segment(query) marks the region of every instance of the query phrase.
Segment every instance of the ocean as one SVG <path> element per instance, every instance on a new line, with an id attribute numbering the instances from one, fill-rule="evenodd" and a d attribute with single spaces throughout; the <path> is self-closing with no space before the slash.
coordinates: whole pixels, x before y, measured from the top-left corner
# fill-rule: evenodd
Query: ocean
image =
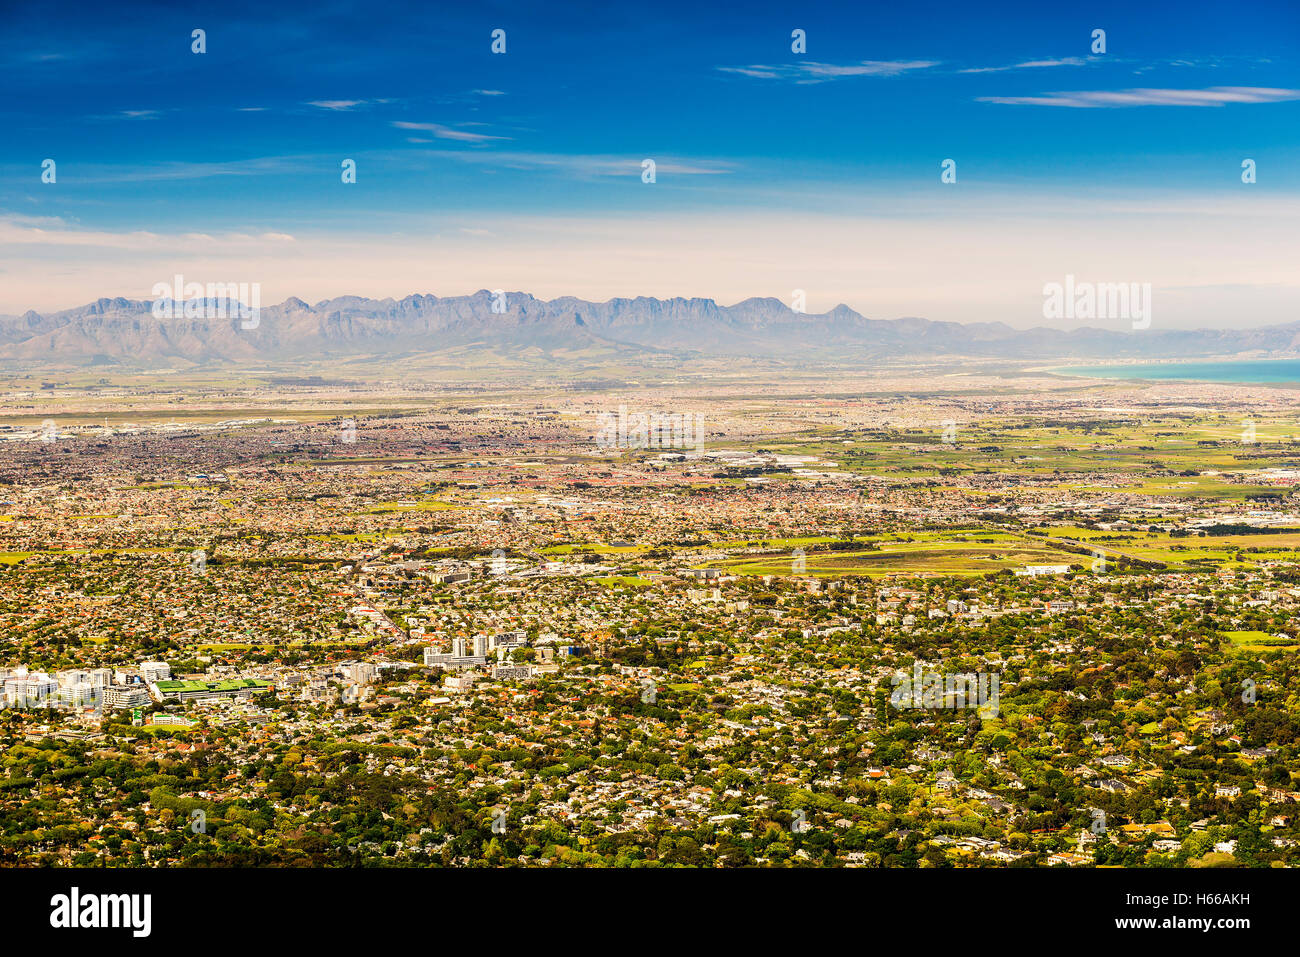
<path id="1" fill-rule="evenodd" d="M 1254 360 L 1145 364 L 1105 365 L 1055 368 L 1050 371 L 1060 374 L 1098 378 L 1202 381 L 1206 382 L 1293 385 L 1300 384 L 1300 359 L 1281 359 L 1277 360 Z"/>

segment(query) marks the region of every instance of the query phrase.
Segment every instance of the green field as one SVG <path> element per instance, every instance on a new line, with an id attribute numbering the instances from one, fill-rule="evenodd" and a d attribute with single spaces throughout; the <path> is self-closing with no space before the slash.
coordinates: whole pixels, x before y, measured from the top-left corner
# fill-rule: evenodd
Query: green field
<path id="1" fill-rule="evenodd" d="M 1246 652 L 1292 650 L 1300 647 L 1300 643 L 1285 639 L 1280 639 L 1261 631 L 1248 630 L 1244 631 L 1226 631 L 1221 634 L 1229 640 L 1234 650 Z"/>
<path id="2" fill-rule="evenodd" d="M 773 555 L 741 556 L 704 565 L 743 575 L 780 575 L 803 574 L 814 577 L 832 577 L 848 575 L 880 576 L 894 574 L 919 575 L 932 574 L 955 575 L 979 575 L 1031 565 L 1089 564 L 1092 559 L 999 531 L 961 536 L 943 536 L 938 533 L 918 533 L 906 541 L 878 538 L 875 550 L 807 551 L 800 557 L 792 550 Z"/>

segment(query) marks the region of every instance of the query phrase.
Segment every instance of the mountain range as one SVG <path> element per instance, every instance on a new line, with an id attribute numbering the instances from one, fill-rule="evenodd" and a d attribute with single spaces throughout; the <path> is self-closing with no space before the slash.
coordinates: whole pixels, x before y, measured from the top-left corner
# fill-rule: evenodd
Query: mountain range
<path id="1" fill-rule="evenodd" d="M 708 299 L 615 299 L 597 304 L 568 296 L 545 302 L 525 293 L 507 293 L 502 300 L 485 290 L 461 298 L 414 295 L 398 300 L 343 296 L 309 305 L 296 297 L 261 309 L 254 329 L 237 317 L 209 319 L 154 318 L 151 301 L 109 297 L 62 312 L 0 316 L 0 360 L 29 366 L 177 362 L 210 364 L 394 357 L 455 352 L 463 356 L 482 350 L 499 355 L 558 361 L 577 356 L 627 358 L 647 355 L 800 361 L 854 362 L 887 359 L 947 359 L 1182 358 L 1260 354 L 1274 357 L 1300 354 L 1300 322 L 1241 330 L 1205 330 L 1016 328 L 999 323 L 962 324 L 914 318 L 868 319 L 843 304 L 823 314 L 797 313 L 775 298 L 751 298 L 727 307 Z"/>

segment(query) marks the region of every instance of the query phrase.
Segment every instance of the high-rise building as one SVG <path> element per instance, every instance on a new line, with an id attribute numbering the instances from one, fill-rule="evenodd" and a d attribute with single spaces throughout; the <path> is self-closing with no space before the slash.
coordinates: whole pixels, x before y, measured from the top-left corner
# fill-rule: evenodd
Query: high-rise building
<path id="1" fill-rule="evenodd" d="M 441 653 L 431 646 L 424 649 L 423 656 L 425 665 L 429 667 L 440 667 L 444 666 L 450 662 L 452 656 L 447 653 Z"/>
<path id="2" fill-rule="evenodd" d="M 142 707 L 152 703 L 148 690 L 141 685 L 129 686 L 114 685 L 104 689 L 101 701 L 101 706 L 104 711 Z"/>
<path id="3" fill-rule="evenodd" d="M 139 669 L 145 683 L 154 683 L 158 681 L 169 680 L 171 676 L 169 664 L 159 661 L 145 661 L 140 663 Z"/>
<path id="4" fill-rule="evenodd" d="M 350 662 L 340 666 L 339 671 L 345 677 L 358 684 L 367 684 L 374 680 L 377 670 L 375 665 L 370 662 Z"/>
<path id="5" fill-rule="evenodd" d="M 100 688 L 88 682 L 77 682 L 60 686 L 58 695 L 60 699 L 74 706 L 80 706 L 94 703 L 100 692 Z"/>

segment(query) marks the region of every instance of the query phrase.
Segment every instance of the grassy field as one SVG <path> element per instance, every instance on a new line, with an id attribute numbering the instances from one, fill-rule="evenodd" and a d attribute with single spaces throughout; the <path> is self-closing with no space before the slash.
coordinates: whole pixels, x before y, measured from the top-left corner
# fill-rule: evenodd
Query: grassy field
<path id="1" fill-rule="evenodd" d="M 198 654 L 221 653 L 232 651 L 255 651 L 262 652 L 282 650 L 305 650 L 310 649 L 318 651 L 332 647 L 342 648 L 356 646 L 363 646 L 369 643 L 370 639 L 341 639 L 343 640 L 307 641 L 297 641 L 280 644 L 270 643 L 250 643 L 234 642 L 201 644 L 195 647 Z"/>
<path id="2" fill-rule="evenodd" d="M 1300 563 L 1300 529 L 1272 534 L 1250 534 L 1215 536 L 1175 537 L 1164 531 L 1107 531 L 1084 528 L 1066 529 L 1054 528 L 1047 531 L 1050 538 L 1075 540 L 1087 544 L 1108 555 L 1119 555 L 1165 564 L 1170 570 L 1191 570 L 1208 567 L 1241 568 L 1264 562 Z"/>
<path id="3" fill-rule="evenodd" d="M 1249 631 L 1231 631 L 1223 632 L 1222 636 L 1228 639 L 1234 650 L 1246 652 L 1293 650 L 1300 647 L 1300 643 L 1284 639 L 1280 639 L 1261 631 L 1247 630 Z"/>
<path id="4" fill-rule="evenodd" d="M 902 477 L 927 477 L 987 472 L 1042 477 L 1062 475 L 1062 489 L 1071 487 L 1065 472 L 1133 473 L 1156 468 L 1193 473 L 1176 479 L 1134 477 L 1128 488 L 1150 494 L 1240 500 L 1277 489 L 1235 479 L 1231 473 L 1300 463 L 1300 420 L 1256 421 L 1252 444 L 1241 441 L 1248 432 L 1242 420 L 1223 416 L 1168 416 L 1128 420 L 1120 414 L 1098 414 L 1096 421 L 1049 424 L 1011 420 L 995 422 L 956 423 L 956 442 L 943 442 L 943 423 L 936 421 L 933 429 L 834 431 L 757 441 L 746 446 L 782 454 L 817 456 L 834 463 L 839 470 Z"/>
<path id="5" fill-rule="evenodd" d="M 431 499 L 405 503 L 390 503 L 366 508 L 362 513 L 354 514 L 381 514 L 397 512 L 461 510 L 464 506 L 438 500 Z"/>
<path id="6" fill-rule="evenodd" d="M 829 538 L 779 539 L 713 543 L 707 547 L 712 551 L 761 548 L 774 554 L 736 555 L 700 565 L 748 575 L 790 575 L 800 549 L 806 574 L 816 577 L 861 574 L 981 574 L 1030 565 L 1072 564 L 1091 570 L 1094 556 L 1076 551 L 1082 545 L 1105 557 L 1111 570 L 1122 559 L 1155 563 L 1172 572 L 1247 567 L 1265 562 L 1300 564 L 1300 529 L 1276 534 L 1175 537 L 1166 532 L 1143 530 L 1120 532 L 1083 528 L 1051 528 L 1027 534 L 979 529 L 951 532 L 917 532 L 899 536 L 857 536 L 862 549 L 824 550 Z"/>
<path id="7" fill-rule="evenodd" d="M 78 555 L 155 555 L 174 554 L 180 552 L 188 554 L 189 549 L 174 547 L 142 548 L 127 547 L 110 549 L 65 549 L 28 552 L 0 552 L 0 564 L 18 564 L 33 556 Z"/>
<path id="8" fill-rule="evenodd" d="M 802 574 L 814 577 L 905 574 L 979 575 L 1031 565 L 1090 564 L 1090 556 L 1073 554 L 1044 543 L 1002 532 L 975 532 L 968 535 L 944 535 L 940 533 L 922 533 L 906 536 L 907 540 L 882 537 L 862 540 L 864 545 L 869 541 L 877 547 L 834 551 L 805 550 L 802 556 L 792 549 L 771 555 L 739 556 L 703 565 L 743 575 L 781 575 Z"/>

